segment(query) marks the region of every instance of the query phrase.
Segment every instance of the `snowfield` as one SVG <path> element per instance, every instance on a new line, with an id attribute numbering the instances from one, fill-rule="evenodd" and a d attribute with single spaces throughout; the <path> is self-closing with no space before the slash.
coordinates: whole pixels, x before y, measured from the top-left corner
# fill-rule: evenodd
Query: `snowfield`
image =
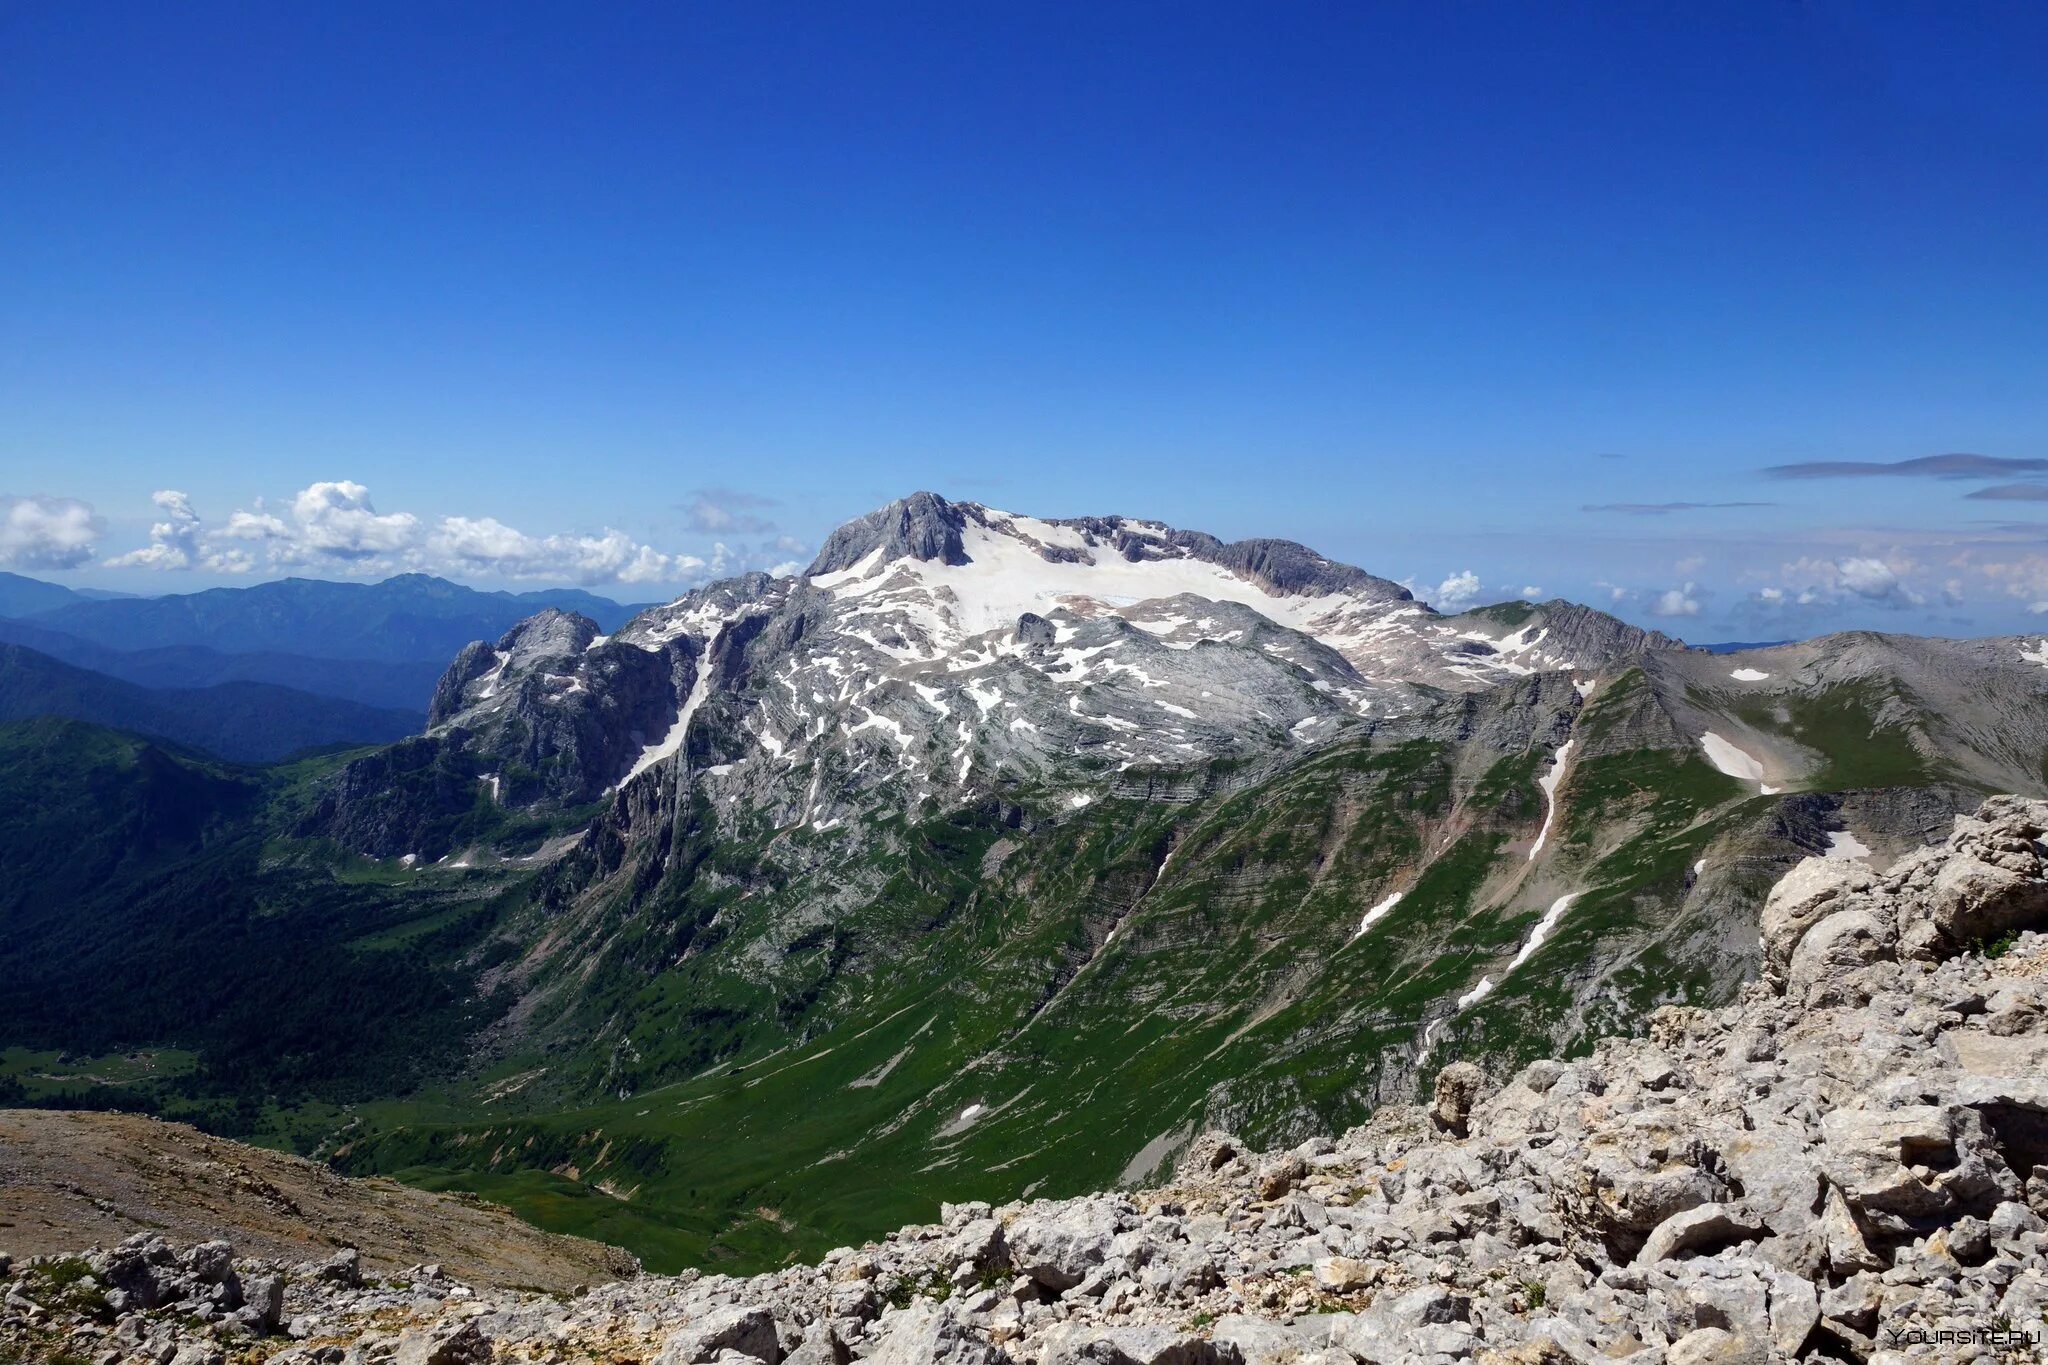
<path id="1" fill-rule="evenodd" d="M 1702 747 L 1710 762 L 1720 772 L 1743 781 L 1757 782 L 1763 795 L 1777 794 L 1780 789 L 1763 783 L 1764 769 L 1761 761 L 1711 730 L 1701 736 Z"/>

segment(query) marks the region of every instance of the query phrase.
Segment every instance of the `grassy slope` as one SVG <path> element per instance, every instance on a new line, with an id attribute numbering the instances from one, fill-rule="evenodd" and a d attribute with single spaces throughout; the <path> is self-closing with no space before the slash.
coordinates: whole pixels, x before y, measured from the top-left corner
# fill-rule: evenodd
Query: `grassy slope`
<path id="1" fill-rule="evenodd" d="M 1694 758 L 1658 754 L 1589 765 L 1574 772 L 1572 799 L 1588 812 L 1565 825 L 1558 856 L 1532 875 L 1525 847 L 1542 811 L 1532 783 L 1545 757 L 1539 752 L 1461 774 L 1448 746 L 1336 747 L 1282 775 L 1186 810 L 1110 801 L 1022 841 L 992 877 L 977 872 L 1001 832 L 951 823 L 894 839 L 896 867 L 864 909 L 857 935 L 887 944 L 889 971 L 862 970 L 874 942 L 840 943 L 851 969 L 808 1007 L 780 1011 L 781 1028 L 758 1025 L 800 989 L 731 967 L 737 945 L 759 941 L 775 913 L 732 883 L 705 894 L 725 914 L 710 952 L 684 941 L 680 963 L 599 1013 L 630 1026 L 641 1077 L 658 1054 L 703 1074 L 562 1112 L 487 1117 L 462 1103 L 427 1115 L 386 1105 L 368 1116 L 370 1134 L 347 1153 L 357 1166 L 505 1200 L 546 1227 L 623 1238 L 654 1265 L 721 1263 L 751 1268 L 931 1216 L 940 1200 L 1093 1189 L 1141 1171 L 1134 1157 L 1200 1121 L 1226 1123 L 1258 1141 L 1362 1119 L 1375 1105 L 1408 1095 L 1420 1022 L 1491 969 L 1498 969 L 1570 870 L 1590 887 L 1555 939 L 1488 1001 L 1449 1028 L 1439 1060 L 1466 1053 L 1519 1058 L 1584 1033 L 1575 998 L 1552 983 L 1624 958 L 1626 1000 L 1726 990 L 1709 963 L 1688 978 L 1640 941 L 1665 918 L 1686 867 L 1714 836 L 1716 811 L 1740 813 L 1741 790 Z M 671 948 L 719 915 L 635 914 L 631 922 Z M 731 1027 L 714 1057 L 684 1025 L 718 1010 Z M 1405 899 L 1368 936 L 1352 940 L 1364 909 L 1398 886 Z M 614 969 L 633 954 L 615 939 L 606 951 Z"/>
<path id="2" fill-rule="evenodd" d="M 453 965 L 521 894 L 517 880 L 483 873 L 421 873 L 401 878 L 319 846 L 272 841 L 267 832 L 288 821 L 308 778 L 332 759 L 261 771 L 233 768 L 147 740 L 79 722 L 47 719 L 0 726 L 0 806 L 15 813 L 0 830 L 0 1018 L 0 1041 L 19 1050 L 4 1071 L 37 1102 L 148 1109 L 196 1120 L 237 1135 L 256 1134 L 286 1106 L 400 1092 L 459 1062 L 467 1034 L 493 1011 L 473 990 L 474 972 Z M 112 1063 L 126 1052 L 176 1048 L 185 1065 L 139 1073 Z M 63 1049 L 81 1059 L 76 1066 L 34 1067 L 29 1053 Z"/>

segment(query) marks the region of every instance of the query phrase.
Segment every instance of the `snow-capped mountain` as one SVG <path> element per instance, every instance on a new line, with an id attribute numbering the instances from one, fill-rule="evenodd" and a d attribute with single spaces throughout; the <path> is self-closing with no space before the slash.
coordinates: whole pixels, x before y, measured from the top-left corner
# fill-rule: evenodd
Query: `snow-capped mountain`
<path id="1" fill-rule="evenodd" d="M 1398 585 L 1280 539 L 1234 542 L 1123 517 L 1044 520 L 919 493 L 838 529 L 803 576 L 730 579 L 642 613 L 609 637 L 584 618 L 552 610 L 460 655 L 436 694 L 430 737 L 474 755 L 477 781 L 502 805 L 593 800 L 688 751 L 694 776 L 724 806 L 743 800 L 780 824 L 830 821 L 854 792 L 889 785 L 907 808 L 928 797 L 952 801 L 1001 781 L 1060 785 L 1082 806 L 1133 768 L 1175 767 L 1321 743 L 1364 721 L 1402 714 L 1442 693 L 1474 691 L 1539 671 L 1597 671 L 1621 656 L 1678 643 L 1570 603 L 1510 604 L 1447 618 Z"/>

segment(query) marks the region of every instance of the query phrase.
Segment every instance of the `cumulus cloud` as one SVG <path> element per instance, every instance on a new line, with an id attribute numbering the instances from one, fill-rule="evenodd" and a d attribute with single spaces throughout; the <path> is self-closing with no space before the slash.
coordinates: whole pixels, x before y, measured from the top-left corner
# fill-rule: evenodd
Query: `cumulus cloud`
<path id="1" fill-rule="evenodd" d="M 1687 501 L 1657 503 L 1612 503 L 1583 505 L 1582 512 L 1614 513 L 1637 516 L 1663 516 L 1685 511 L 1768 507 L 1778 505 L 1770 502 L 1751 501 L 1698 502 Z"/>
<path id="2" fill-rule="evenodd" d="M 688 529 L 701 534 L 718 535 L 765 535 L 777 531 L 775 522 L 757 514 L 760 509 L 775 506 L 774 499 L 730 489 L 707 488 L 694 491 L 682 508 Z"/>
<path id="3" fill-rule="evenodd" d="M 150 527 L 150 544 L 104 561 L 109 568 L 139 568 L 164 571 L 200 568 L 220 574 L 242 574 L 255 568 L 255 559 L 246 550 L 214 544 L 220 533 L 205 533 L 202 519 L 188 495 L 181 491 L 164 489 L 153 492 L 150 498 L 163 517 Z"/>
<path id="4" fill-rule="evenodd" d="M 149 543 L 107 561 L 108 567 L 241 573 L 256 568 L 260 559 L 270 569 L 299 568 L 365 575 L 417 571 L 571 583 L 587 586 L 695 583 L 775 564 L 775 572 L 793 572 L 800 567 L 787 557 L 805 548 L 788 535 L 735 549 L 720 541 L 705 555 L 660 550 L 610 526 L 589 532 L 535 535 L 488 516 L 447 515 L 428 519 L 410 512 L 380 512 L 366 486 L 346 479 L 311 483 L 274 511 L 258 499 L 250 509 L 236 509 L 223 522 L 209 525 L 183 491 L 159 490 L 151 496 L 161 518 L 151 526 Z"/>
<path id="5" fill-rule="evenodd" d="M 1816 479 L 1872 477 L 1927 477 L 1947 479 L 1992 478 L 2015 473 L 2048 471 L 2048 459 L 1999 457 L 1968 453 L 1947 453 L 1891 462 L 1855 461 L 1814 461 L 1771 466 L 1761 471 L 1768 477 L 1776 479 Z"/>
<path id="6" fill-rule="evenodd" d="M 0 495 L 0 564 L 29 569 L 56 570 L 76 568 L 91 559 L 105 526 L 90 504 L 76 499 L 35 496 Z"/>
<path id="7" fill-rule="evenodd" d="M 2036 614 L 2048 612 L 2048 557 L 2037 553 L 2028 553 L 2004 560 L 1973 565 L 1975 571 L 2009 596 L 2027 601 L 2029 611 Z"/>
<path id="8" fill-rule="evenodd" d="M 1858 557 L 1841 560 L 1837 566 L 1843 588 L 1857 596 L 1870 600 L 1904 599 L 1909 597 L 1895 571 L 1883 560 L 1872 557 Z"/>
<path id="9" fill-rule="evenodd" d="M 281 518 L 261 510 L 259 502 L 259 510 L 254 512 L 237 509 L 231 514 L 227 522 L 216 534 L 227 538 L 251 541 L 283 540 L 291 535 L 290 528 Z"/>
<path id="10" fill-rule="evenodd" d="M 1917 567 L 1910 559 L 1863 555 L 1829 559 L 1806 557 L 1783 565 L 1779 573 L 1784 583 L 1764 587 L 1751 594 L 1751 602 L 1768 608 L 1828 606 L 1860 601 L 1898 609 L 1925 605 L 1926 596 L 1909 585 L 1907 578 Z M 1959 600 L 1959 589 L 1947 595 Z"/>
<path id="11" fill-rule="evenodd" d="M 409 513 L 377 514 L 364 484 L 344 480 L 315 482 L 296 495 L 291 506 L 298 526 L 292 542 L 314 556 L 346 560 L 363 560 L 400 554 L 415 547 L 422 530 L 420 519 Z"/>
<path id="12" fill-rule="evenodd" d="M 165 489 L 153 492 L 150 499 L 163 517 L 150 527 L 150 544 L 104 561 L 109 568 L 144 568 L 156 570 L 179 570 L 192 568 L 204 555 L 200 545 L 202 522 L 188 495 L 181 491 Z M 245 567 L 246 556 L 227 558 L 224 563 Z"/>
<path id="13" fill-rule="evenodd" d="M 1532 600 L 1542 598 L 1543 590 L 1540 586 L 1526 585 L 1521 590 L 1521 594 L 1524 598 Z"/>
<path id="14" fill-rule="evenodd" d="M 595 535 L 530 536 L 489 517 L 478 518 L 444 517 L 430 538 L 429 547 L 437 559 L 475 570 L 520 579 L 571 580 L 581 584 L 670 582 L 704 569 L 705 561 L 694 556 L 664 554 L 609 527 Z"/>
<path id="15" fill-rule="evenodd" d="M 1440 610 L 1452 612 L 1460 611 L 1472 605 L 1478 596 L 1482 587 L 1481 580 L 1468 569 L 1448 575 L 1434 590 L 1427 594 L 1428 602 Z"/>
<path id="16" fill-rule="evenodd" d="M 1656 597 L 1650 608 L 1653 615 L 1666 618 L 1678 618 L 1699 616 L 1702 607 L 1696 583 L 1688 582 L 1681 587 L 1665 590 Z"/>

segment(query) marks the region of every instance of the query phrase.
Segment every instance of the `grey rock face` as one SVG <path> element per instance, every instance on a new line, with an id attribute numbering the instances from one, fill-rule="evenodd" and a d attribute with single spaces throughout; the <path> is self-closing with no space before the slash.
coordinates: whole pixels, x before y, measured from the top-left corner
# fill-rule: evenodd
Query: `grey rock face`
<path id="1" fill-rule="evenodd" d="M 718 1309 L 669 1337 L 657 1361 L 657 1365 L 706 1365 L 728 1350 L 775 1365 L 780 1356 L 774 1316 L 768 1308 L 758 1305 Z"/>
<path id="2" fill-rule="evenodd" d="M 840 527 L 827 540 L 807 572 L 809 576 L 839 572 L 878 552 L 883 559 L 909 558 L 955 565 L 966 562 L 960 535 L 966 519 L 963 509 L 930 492 L 921 492 Z"/>
<path id="3" fill-rule="evenodd" d="M 309 826 L 377 856 L 442 854 L 434 832 L 483 793 L 499 807 L 561 809 L 600 799 L 656 765 L 684 776 L 679 786 L 785 824 L 841 820 L 856 810 L 967 803 L 1012 781 L 1058 784 L 1088 799 L 1137 772 L 1192 769 L 1211 759 L 1280 756 L 1434 704 L 1438 692 L 1469 693 L 1548 670 L 1598 670 L 1632 654 L 1677 643 L 1563 602 L 1442 618 L 1397 585 L 1283 540 L 1235 542 L 1119 517 L 1043 521 L 921 493 L 840 528 L 802 578 L 753 576 L 713 585 L 645 613 L 606 639 L 588 619 L 551 609 L 460 653 L 436 690 L 428 738 L 350 766 Z M 809 776 L 822 768 L 840 776 L 819 795 Z"/>
<path id="4" fill-rule="evenodd" d="M 1431 1116 L 1438 1126 L 1458 1137 L 1465 1137 L 1472 1106 L 1477 1100 L 1484 1082 L 1484 1076 L 1477 1066 L 1469 1062 L 1458 1062 L 1439 1071 L 1435 1082 Z"/>

